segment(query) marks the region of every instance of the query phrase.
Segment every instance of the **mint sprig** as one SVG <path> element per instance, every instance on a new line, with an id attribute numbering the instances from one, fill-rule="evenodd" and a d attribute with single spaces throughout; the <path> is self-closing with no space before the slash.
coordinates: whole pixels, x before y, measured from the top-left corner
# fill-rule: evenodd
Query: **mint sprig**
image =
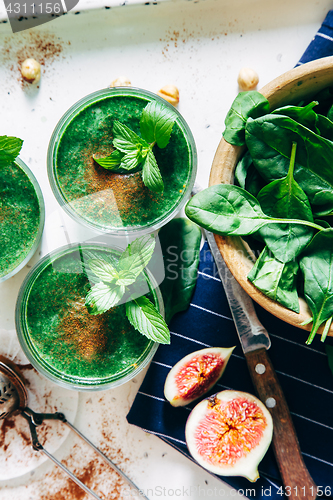
<path id="1" fill-rule="evenodd" d="M 166 344 L 170 343 L 170 335 L 169 330 L 164 320 L 160 314 L 156 314 L 155 307 L 145 296 L 141 296 L 126 303 L 126 314 L 133 327 L 152 340 L 159 343 Z"/>
<path id="2" fill-rule="evenodd" d="M 102 314 L 118 304 L 126 293 L 130 297 L 126 304 L 126 314 L 132 326 L 142 334 L 153 341 L 165 344 L 170 343 L 170 334 L 164 319 L 158 311 L 153 303 L 145 296 L 135 297 L 131 296 L 131 291 L 129 287 L 142 278 L 142 272 L 150 260 L 153 254 L 155 246 L 155 240 L 153 236 L 146 235 L 133 241 L 122 253 L 117 263 L 108 261 L 93 255 L 88 255 L 88 259 L 86 265 L 89 269 L 90 277 L 91 273 L 101 280 L 90 289 L 85 298 L 85 304 L 90 314 L 95 315 Z"/>
<path id="3" fill-rule="evenodd" d="M 165 148 L 169 143 L 174 123 L 176 119 L 175 113 L 166 106 L 158 102 L 152 101 L 143 110 L 140 119 L 140 127 L 141 137 L 125 125 L 117 121 L 114 122 L 113 129 L 113 143 L 114 151 L 108 156 L 94 159 L 99 165 L 116 173 L 131 173 L 141 168 L 143 183 L 152 191 L 161 193 L 164 189 L 164 184 L 153 150 L 155 144 L 160 148 Z"/>
<path id="4" fill-rule="evenodd" d="M 22 148 L 23 140 L 18 138 L 4 135 L 5 136 L 0 136 L 0 168 L 5 167 L 14 161 L 19 154 Z"/>

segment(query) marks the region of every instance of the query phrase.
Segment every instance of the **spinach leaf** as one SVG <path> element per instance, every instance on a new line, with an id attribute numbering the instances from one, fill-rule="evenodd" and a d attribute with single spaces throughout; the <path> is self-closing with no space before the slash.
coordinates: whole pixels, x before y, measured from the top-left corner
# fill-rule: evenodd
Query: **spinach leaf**
<path id="1" fill-rule="evenodd" d="M 235 172 L 235 178 L 241 188 L 245 189 L 246 181 L 249 171 L 250 168 L 253 163 L 252 158 L 249 152 L 250 151 L 246 151 L 245 155 L 241 158 L 236 167 Z"/>
<path id="2" fill-rule="evenodd" d="M 272 217 L 276 217 L 292 219 L 302 219 L 313 222 L 313 218 L 310 204 L 306 195 L 294 179 L 293 174 L 296 151 L 296 143 L 293 143 L 289 169 L 287 176 L 281 179 L 276 180 L 265 186 L 259 193 L 257 198 L 264 213 Z M 287 224 L 281 225 L 271 224 L 267 224 L 259 230 L 261 236 L 270 250 L 279 261 L 285 263 L 295 259 L 302 251 L 310 241 L 313 235 L 313 229 L 307 226 L 303 226 L 298 224 Z"/>
<path id="3" fill-rule="evenodd" d="M 320 135 L 331 141 L 333 141 L 333 122 L 328 118 L 322 115 L 318 114 L 317 125 L 319 132 Z"/>
<path id="4" fill-rule="evenodd" d="M 164 302 L 166 323 L 169 323 L 172 318 L 176 313 L 187 309 L 190 303 L 193 293 L 197 278 L 197 272 L 199 263 L 200 251 L 201 233 L 200 228 L 187 219 L 183 218 L 175 218 L 159 230 L 159 236 L 165 268 L 165 277 L 160 287 Z"/>
<path id="5" fill-rule="evenodd" d="M 270 254 L 269 249 L 265 247 L 250 272 L 248 278 L 260 291 L 273 300 L 278 302 L 287 308 L 299 313 L 299 304 L 296 283 L 299 266 L 296 261 L 292 261 L 284 263 L 276 259 Z"/>
<path id="6" fill-rule="evenodd" d="M 300 265 L 304 278 L 304 293 L 306 301 L 313 315 L 313 322 L 311 331 L 308 339 L 306 343 L 310 344 L 315 336 L 317 331 L 321 324 L 332 318 L 333 312 L 333 254 L 332 250 L 333 244 L 333 228 L 323 230 L 315 235 L 300 260 Z"/>
<path id="7" fill-rule="evenodd" d="M 245 144 L 245 127 L 248 117 L 256 118 L 269 112 L 269 103 L 263 95 L 256 91 L 247 91 L 245 92 L 240 92 L 234 100 L 230 109 L 225 118 L 225 130 L 223 134 L 224 139 L 231 144 L 241 146 Z"/>
<path id="8" fill-rule="evenodd" d="M 263 212 L 257 199 L 245 190 L 237 186 L 231 185 L 221 184 L 212 186 L 195 195 L 187 204 L 185 210 L 186 214 L 190 219 L 206 229 L 218 234 L 225 235 L 244 235 L 251 234 L 257 231 L 267 223 L 274 223 L 278 224 L 289 223 L 301 224 L 321 230 L 323 228 L 309 221 L 302 220 L 270 217 Z"/>
<path id="9" fill-rule="evenodd" d="M 328 119 L 330 119 L 330 121 L 333 121 L 333 105 L 332 105 L 329 110 L 327 116 Z"/>
<path id="10" fill-rule="evenodd" d="M 279 108 L 275 109 L 272 114 L 284 115 L 289 117 L 318 134 L 319 134 L 319 130 L 317 127 L 318 114 L 312 109 L 319 104 L 317 101 L 313 101 L 305 106 L 286 106 Z"/>
<path id="11" fill-rule="evenodd" d="M 259 192 L 265 184 L 264 181 L 258 172 L 254 165 L 249 150 L 246 153 L 238 163 L 235 170 L 235 177 L 240 186 L 256 197 Z"/>
<path id="12" fill-rule="evenodd" d="M 319 136 L 307 128 L 286 116 L 270 114 L 254 120 L 249 118 L 246 125 L 246 142 L 256 168 L 265 179 L 271 181 L 286 176 L 288 171 L 292 142 L 297 142 L 297 153 L 294 177 L 298 183 L 307 195 L 311 204 L 318 205 L 315 211 L 316 215 L 326 215 L 333 210 L 333 142 Z"/>
<path id="13" fill-rule="evenodd" d="M 313 108 L 319 104 L 318 101 L 313 101 L 305 106 L 286 106 L 273 110 L 272 114 L 284 115 L 289 117 L 311 130 L 315 133 L 331 141 L 333 140 L 333 125 L 332 121 L 325 116 L 316 113 Z"/>

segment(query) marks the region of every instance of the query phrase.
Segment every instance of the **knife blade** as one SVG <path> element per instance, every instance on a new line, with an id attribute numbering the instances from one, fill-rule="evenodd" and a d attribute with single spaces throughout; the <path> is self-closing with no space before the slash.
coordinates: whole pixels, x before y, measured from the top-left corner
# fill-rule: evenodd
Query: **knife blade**
<path id="1" fill-rule="evenodd" d="M 288 406 L 274 369 L 267 352 L 271 345 L 268 332 L 258 319 L 252 300 L 233 276 L 224 261 L 218 247 L 213 233 L 204 230 L 205 235 L 217 267 L 227 298 L 254 387 L 260 400 L 264 403 L 272 415 L 273 423 L 273 449 L 283 482 L 285 494 L 288 498 L 294 500 L 298 499 L 309 500 L 317 498 L 317 487 L 310 475 L 304 462 L 297 437 Z"/>

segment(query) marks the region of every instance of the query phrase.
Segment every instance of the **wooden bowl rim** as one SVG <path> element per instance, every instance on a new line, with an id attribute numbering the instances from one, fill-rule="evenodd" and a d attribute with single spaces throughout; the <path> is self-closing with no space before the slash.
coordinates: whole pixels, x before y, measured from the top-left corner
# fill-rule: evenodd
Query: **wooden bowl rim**
<path id="1" fill-rule="evenodd" d="M 248 273 L 254 264 L 255 257 L 246 242 L 239 237 L 233 237 L 214 235 L 220 252 L 232 274 L 242 287 L 258 304 L 278 318 L 294 326 L 310 331 L 312 326 L 301 324 L 311 318 L 311 312 L 303 298 L 299 298 L 300 312 L 296 313 L 284 307 L 266 296 L 255 287 L 247 278 Z M 305 96 L 318 91 L 328 86 L 333 86 L 333 55 L 298 66 L 279 76 L 259 90 L 268 100 L 272 109 L 285 104 L 292 102 L 294 98 L 298 100 Z M 245 147 L 234 146 L 226 142 L 222 137 L 215 154 L 210 173 L 209 186 L 224 183 L 233 183 L 234 171 L 238 161 Z M 333 324 L 328 334 L 333 337 Z M 323 326 L 317 332 L 322 333 Z"/>

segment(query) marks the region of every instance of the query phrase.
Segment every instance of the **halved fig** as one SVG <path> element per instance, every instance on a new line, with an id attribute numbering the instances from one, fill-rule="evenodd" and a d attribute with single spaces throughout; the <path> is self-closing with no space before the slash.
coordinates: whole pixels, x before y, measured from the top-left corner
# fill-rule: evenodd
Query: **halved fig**
<path id="1" fill-rule="evenodd" d="M 224 371 L 231 354 L 235 347 L 229 348 L 208 348 L 196 351 L 182 358 L 170 371 L 166 379 L 164 389 L 165 398 L 174 406 L 183 406 L 192 402 L 209 391 L 220 378 Z"/>
<path id="2" fill-rule="evenodd" d="M 188 417 L 185 430 L 187 446 L 194 459 L 203 467 L 213 473 L 224 476 L 242 476 L 254 483 L 259 477 L 258 465 L 264 456 L 272 440 L 273 424 L 270 413 L 261 401 L 254 396 L 245 392 L 225 390 L 198 403 Z"/>

